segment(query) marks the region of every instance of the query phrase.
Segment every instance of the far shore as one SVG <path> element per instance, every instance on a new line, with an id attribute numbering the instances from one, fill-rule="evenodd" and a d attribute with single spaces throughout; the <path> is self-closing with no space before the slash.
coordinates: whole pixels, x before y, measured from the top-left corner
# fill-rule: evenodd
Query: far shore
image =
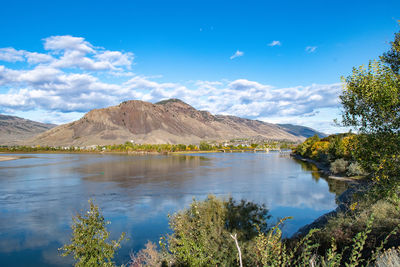
<path id="1" fill-rule="evenodd" d="M 216 153 L 224 153 L 219 150 L 203 150 L 181 151 L 145 151 L 140 150 L 134 151 L 136 150 L 130 151 L 110 151 L 88 150 L 57 150 L 53 151 L 45 150 L 40 150 L 36 151 L 1 151 L 0 154 L 15 154 L 116 154 L 141 155 L 146 154 L 146 155 L 150 154 L 155 155 L 169 155 L 192 154 Z M 231 153 L 239 153 L 243 151 L 241 150 L 231 151 Z M 243 150 L 247 152 L 254 152 L 251 150 Z"/>
<path id="2" fill-rule="evenodd" d="M 57 151 L 28 151 L 30 152 L 24 151 L 14 151 L 0 152 L 0 161 L 12 160 L 22 158 L 27 158 L 23 156 L 1 156 L 1 154 L 101 154 L 134 155 L 178 155 L 191 154 L 214 153 L 221 153 L 223 152 L 214 150 L 210 151 L 179 151 L 173 152 L 167 151 L 163 152 L 151 151 L 99 151 L 95 150 L 91 151 L 86 150 L 84 151 L 70 151 L 66 150 L 64 151 L 61 150 Z"/>

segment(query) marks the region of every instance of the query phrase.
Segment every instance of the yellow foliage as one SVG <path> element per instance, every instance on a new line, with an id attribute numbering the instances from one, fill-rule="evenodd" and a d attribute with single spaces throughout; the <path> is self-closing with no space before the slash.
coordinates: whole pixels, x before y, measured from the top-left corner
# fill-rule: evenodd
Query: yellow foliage
<path id="1" fill-rule="evenodd" d="M 311 157 L 314 158 L 320 157 L 318 156 L 322 154 L 327 154 L 328 152 L 329 146 L 329 142 L 327 141 L 316 141 L 311 148 Z"/>

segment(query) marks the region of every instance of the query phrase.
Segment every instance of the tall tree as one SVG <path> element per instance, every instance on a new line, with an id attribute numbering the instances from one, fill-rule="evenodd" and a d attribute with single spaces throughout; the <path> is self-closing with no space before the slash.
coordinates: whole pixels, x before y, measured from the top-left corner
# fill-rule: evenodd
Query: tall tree
<path id="1" fill-rule="evenodd" d="M 341 102 L 343 106 L 342 121 L 343 125 L 355 128 L 359 133 L 358 137 L 354 139 L 356 143 L 356 148 L 354 152 L 354 156 L 362 165 L 366 170 L 374 174 L 375 179 L 381 181 L 388 181 L 399 180 L 400 166 L 400 77 L 399 73 L 400 61 L 400 35 L 398 32 L 392 44 L 391 50 L 383 55 L 380 61 L 371 61 L 366 69 L 363 65 L 353 69 L 352 75 L 344 79 L 345 86 L 340 97 Z"/>

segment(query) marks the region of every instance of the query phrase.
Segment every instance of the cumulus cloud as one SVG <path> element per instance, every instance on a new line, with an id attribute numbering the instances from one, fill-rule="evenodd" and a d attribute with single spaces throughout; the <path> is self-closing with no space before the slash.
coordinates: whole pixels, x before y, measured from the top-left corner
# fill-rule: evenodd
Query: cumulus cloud
<path id="1" fill-rule="evenodd" d="M 318 46 L 307 46 L 305 49 L 306 52 L 308 53 L 312 53 L 316 51 L 317 47 Z"/>
<path id="2" fill-rule="evenodd" d="M 108 62 L 113 66 L 124 66 L 130 69 L 133 59 L 134 58 L 133 53 L 122 53 L 119 51 L 104 51 L 104 52 L 97 55 L 96 54 L 96 58 L 103 62 Z"/>
<path id="3" fill-rule="evenodd" d="M 33 52 L 24 52 L 25 56 L 28 62 L 29 63 L 34 64 L 43 63 L 47 63 L 52 61 L 55 59 L 50 55 L 41 53 Z"/>
<path id="4" fill-rule="evenodd" d="M 24 59 L 23 54 L 25 53 L 22 51 L 18 51 L 15 49 L 11 47 L 7 47 L 9 48 L 0 48 L 0 60 L 3 61 L 12 62 L 23 61 Z"/>
<path id="5" fill-rule="evenodd" d="M 94 53 L 95 51 L 93 45 L 92 45 L 83 38 L 81 37 L 75 37 L 68 35 L 64 35 L 66 36 L 52 36 L 44 39 L 44 47 L 46 50 L 63 51 L 78 51 L 85 54 L 88 53 Z"/>
<path id="6" fill-rule="evenodd" d="M 35 64 L 40 63 L 49 62 L 53 60 L 53 57 L 47 54 L 45 54 L 34 52 L 30 52 L 23 50 L 17 50 L 11 47 L 7 48 L 0 48 L 0 61 L 14 62 L 27 60 L 30 63 Z"/>
<path id="7" fill-rule="evenodd" d="M 130 52 L 110 51 L 100 47 L 96 47 L 81 37 L 75 37 L 67 35 L 65 36 L 52 36 L 44 39 L 44 49 L 48 51 L 47 53 L 30 52 L 23 50 L 17 50 L 11 47 L 5 48 L 0 48 L 0 61 L 14 62 L 21 61 L 26 61 L 33 65 L 38 64 L 57 69 L 78 69 L 92 71 L 108 71 L 112 74 L 119 75 L 127 70 L 130 70 L 134 59 L 134 54 Z"/>
<path id="8" fill-rule="evenodd" d="M 285 88 L 277 88 L 270 85 L 245 79 L 213 81 L 194 81 L 186 83 L 168 83 L 156 81 L 159 77 L 140 76 L 133 74 L 130 70 L 134 56 L 131 52 L 112 51 L 96 47 L 87 42 L 84 38 L 67 36 L 46 37 L 44 44 L 49 53 L 30 52 L 11 48 L 0 49 L 0 60 L 6 60 L 10 62 L 25 61 L 25 68 L 13 68 L 0 65 L 0 112 L 22 112 L 42 110 L 53 114 L 74 113 L 74 117 L 95 108 L 100 108 L 118 104 L 126 100 L 136 99 L 153 102 L 169 98 L 179 98 L 199 109 L 207 110 L 214 114 L 229 114 L 248 118 L 275 121 L 280 118 L 300 122 L 301 118 L 312 117 L 319 117 L 318 112 L 323 109 L 334 109 L 338 107 L 338 95 L 341 90 L 341 84 L 332 84 L 324 85 L 316 84 Z M 111 75 L 118 73 L 118 82 L 112 82 L 103 75 L 98 75 L 99 71 L 105 71 Z M 54 122 L 63 121 L 69 116 L 59 117 Z M 237 51 L 234 56 L 241 56 L 244 52 Z"/>
<path id="9" fill-rule="evenodd" d="M 277 40 L 273 40 L 272 42 L 267 45 L 271 47 L 277 46 L 281 46 L 281 42 Z"/>
<path id="10" fill-rule="evenodd" d="M 240 57 L 244 55 L 244 52 L 237 50 L 230 58 L 231 60 L 235 58 Z"/>

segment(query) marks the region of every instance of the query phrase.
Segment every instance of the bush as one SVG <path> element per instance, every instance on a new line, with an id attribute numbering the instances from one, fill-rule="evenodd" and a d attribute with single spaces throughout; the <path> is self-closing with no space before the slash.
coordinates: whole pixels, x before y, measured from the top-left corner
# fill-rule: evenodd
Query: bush
<path id="1" fill-rule="evenodd" d="M 244 201 L 237 203 L 230 198 L 227 202 L 210 195 L 205 201 L 199 202 L 194 200 L 189 208 L 174 215 L 170 219 L 170 227 L 174 233 L 167 236 L 166 240 L 167 244 L 164 243 L 164 248 L 170 252 L 177 265 L 192 266 L 238 266 L 238 252 L 234 241 L 231 236 L 232 233 L 237 234 L 237 239 L 243 251 L 246 255 L 252 239 L 257 236 L 259 231 L 267 232 L 267 225 L 266 221 L 269 217 L 265 207 L 250 202 Z M 250 261 L 248 257 L 244 256 L 244 261 Z"/>
<path id="2" fill-rule="evenodd" d="M 311 158 L 320 161 L 326 161 L 328 160 L 329 146 L 329 142 L 325 141 L 318 141 L 313 144 L 311 148 Z"/>
<path id="3" fill-rule="evenodd" d="M 385 239 L 381 242 L 379 247 L 371 249 L 371 247 L 367 247 L 369 235 L 371 232 L 374 218 L 372 215 L 364 222 L 365 227 L 351 237 L 350 246 L 343 248 L 338 248 L 337 242 L 334 237 L 331 237 L 328 246 L 322 248 L 321 254 L 318 254 L 318 249 L 321 249 L 321 245 L 319 237 L 321 230 L 317 229 L 311 229 L 305 237 L 295 239 L 293 243 L 289 246 L 287 240 L 283 240 L 280 225 L 286 218 L 282 220 L 266 234 L 260 234 L 256 239 L 256 249 L 259 260 L 252 265 L 257 266 L 269 266 L 273 267 L 306 266 L 336 267 L 343 266 L 370 266 L 375 260 L 392 234 L 387 235 Z"/>
<path id="4" fill-rule="evenodd" d="M 111 222 L 106 221 L 100 212 L 99 207 L 90 200 L 89 199 L 90 209 L 86 214 L 78 214 L 73 217 L 73 224 L 72 226 L 73 232 L 70 245 L 65 245 L 58 250 L 65 252 L 61 256 L 66 256 L 72 254 L 74 255 L 74 259 L 77 260 L 74 266 L 115 266 L 112 260 L 115 252 L 120 246 L 121 241 L 125 238 L 125 233 L 122 234 L 118 241 L 113 240 L 106 242 L 110 235 L 105 226 Z"/>
<path id="5" fill-rule="evenodd" d="M 155 244 L 150 241 L 148 241 L 145 246 L 145 248 L 141 250 L 137 253 L 135 254 L 131 254 L 131 262 L 129 263 L 129 267 L 142 267 L 149 266 L 153 267 L 162 266 L 162 257 L 160 253 L 158 252 L 157 247 Z"/>
<path id="6" fill-rule="evenodd" d="M 320 253 L 323 253 L 330 245 L 332 238 L 334 238 L 339 251 L 341 251 L 352 246 L 353 242 L 353 237 L 364 230 L 367 226 L 369 219 L 373 215 L 374 219 L 370 227 L 371 230 L 368 239 L 365 241 L 363 258 L 369 257 L 371 253 L 393 246 L 399 246 L 400 237 L 398 233 L 398 228 L 400 224 L 399 201 L 391 198 L 383 199 L 377 201 L 372 198 L 367 200 L 364 194 L 361 199 L 351 204 L 348 211 L 339 213 L 334 217 L 331 218 L 320 232 L 316 234 L 315 239 L 321 246 Z M 384 246 L 381 247 L 382 241 Z"/>
<path id="7" fill-rule="evenodd" d="M 348 166 L 347 175 L 350 176 L 363 176 L 367 174 L 362 167 L 358 162 L 353 162 Z"/>
<path id="8" fill-rule="evenodd" d="M 336 160 L 331 164 L 330 170 L 335 174 L 344 173 L 345 173 L 348 165 L 348 161 L 345 160 L 341 158 Z"/>

